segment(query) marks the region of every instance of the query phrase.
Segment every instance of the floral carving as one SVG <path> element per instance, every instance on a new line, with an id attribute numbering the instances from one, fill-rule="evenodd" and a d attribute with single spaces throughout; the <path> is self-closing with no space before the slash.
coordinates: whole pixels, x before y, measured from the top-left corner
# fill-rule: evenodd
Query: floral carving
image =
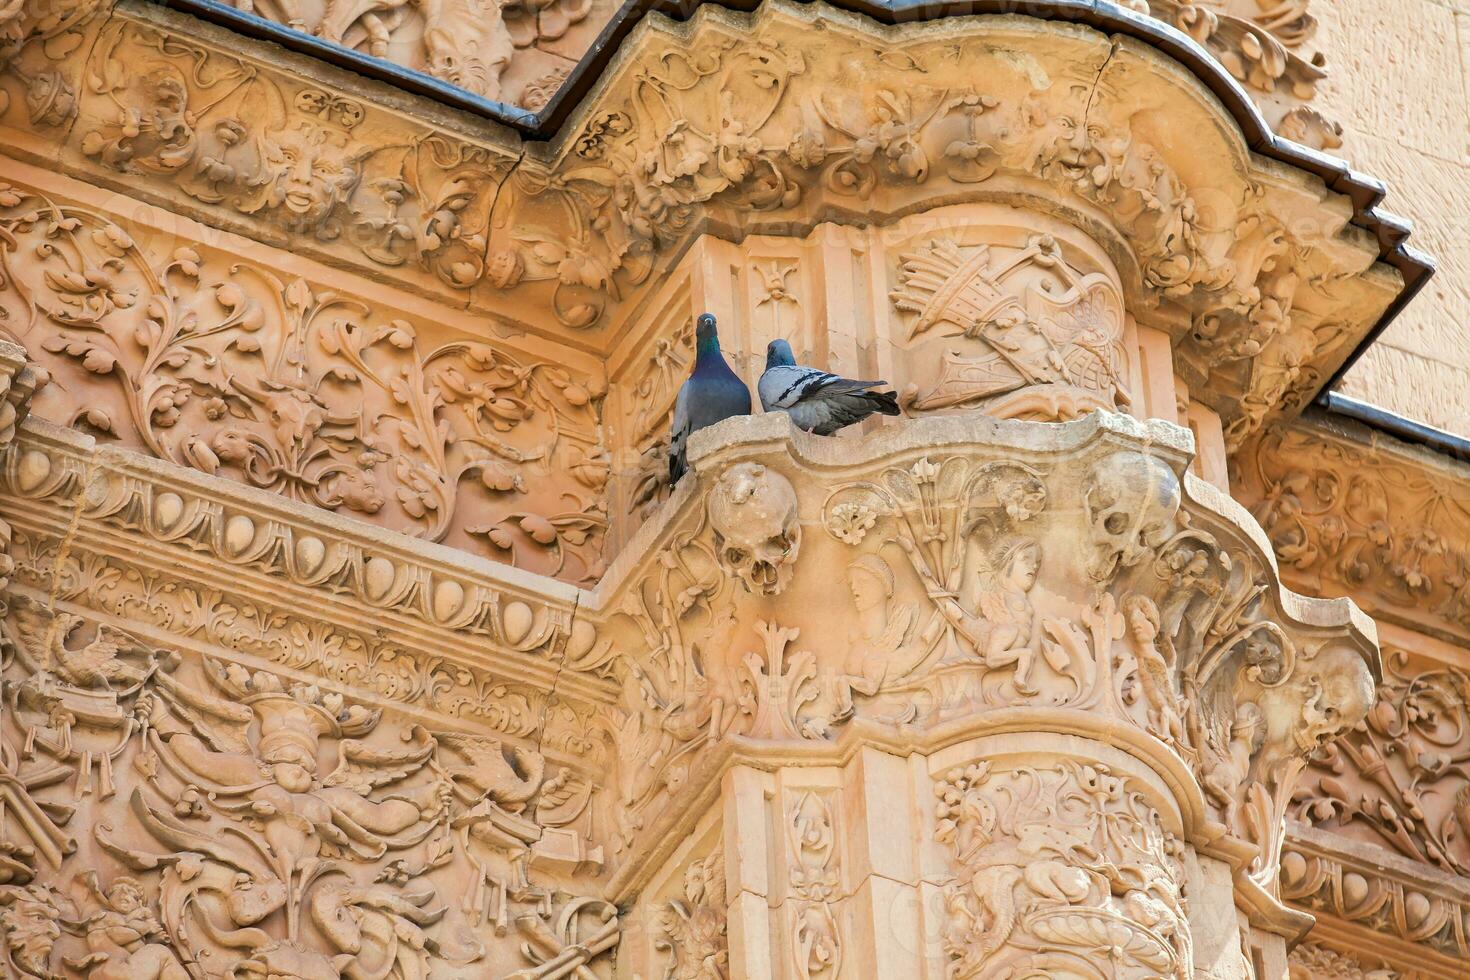
<path id="1" fill-rule="evenodd" d="M 789 810 L 787 827 L 791 890 L 790 907 L 792 951 L 796 977 L 802 980 L 823 977 L 838 977 L 841 973 L 844 949 L 835 911 L 835 902 L 841 898 L 835 817 L 828 800 L 814 790 L 802 793 Z"/>
<path id="2" fill-rule="evenodd" d="M 1293 815 L 1306 824 L 1356 836 L 1457 876 L 1470 873 L 1470 674 L 1453 666 L 1435 667 L 1395 650 L 1386 659 L 1384 678 L 1378 689 L 1378 700 L 1361 725 L 1315 754 L 1294 798 Z"/>
<path id="3" fill-rule="evenodd" d="M 78 149 L 112 172 L 165 177 L 189 197 L 324 244 L 339 243 L 376 266 L 422 268 L 452 289 L 467 289 L 486 275 L 484 222 L 501 167 L 489 149 L 429 131 L 404 141 L 400 133 L 389 143 L 373 125 L 363 126 L 369 108 L 354 99 L 313 88 L 288 89 L 244 60 L 140 26 L 123 24 L 103 32 L 87 78 L 88 103 Z"/>
<path id="4" fill-rule="evenodd" d="M 1308 12 L 1309 0 L 1263 3 L 1252 0 L 1200 2 L 1196 0 L 1145 0 L 1143 6 L 1153 15 L 1191 36 L 1219 60 L 1232 76 L 1252 90 L 1267 112 L 1275 108 L 1273 97 L 1293 106 L 1277 124 L 1281 135 L 1307 143 L 1317 149 L 1332 149 L 1341 145 L 1341 128 L 1333 124 L 1312 133 L 1294 128 L 1291 122 L 1296 112 L 1313 111 L 1303 104 L 1314 98 L 1317 83 L 1327 75 L 1322 54 L 1307 50 L 1316 30 L 1317 20 Z"/>
<path id="5" fill-rule="evenodd" d="M 24 97 L 27 116 L 33 125 L 49 129 L 62 126 L 75 117 L 77 101 L 76 53 L 85 42 L 87 27 L 106 5 L 98 0 L 62 0 L 50 3 L 11 2 L 0 8 L 0 73 L 17 80 Z M 8 91 L 0 90 L 0 115 L 10 108 L 11 97 Z"/>
<path id="6" fill-rule="evenodd" d="M 25 601 L 14 603 L 6 620 L 3 689 L 9 710 L 0 737 L 8 805 L 25 845 L 0 896 L 0 926 L 10 963 L 21 976 L 154 977 L 281 975 L 316 978 L 363 975 L 420 977 L 447 965 L 531 980 L 573 967 L 585 976 L 604 976 L 621 934 L 615 909 L 567 890 L 571 874 L 601 861 L 582 835 L 594 786 L 572 770 L 550 770 L 539 751 L 470 733 L 430 731 L 416 724 L 397 725 L 397 738 L 382 738 L 383 712 L 339 693 L 242 666 L 155 650 L 125 633 Z M 455 903 L 466 878 L 495 893 L 492 915 L 515 932 L 506 940 L 474 903 Z"/>
<path id="7" fill-rule="evenodd" d="M 346 510 L 431 540 L 456 540 L 510 563 L 586 582 L 601 575 L 600 541 L 607 522 L 603 491 L 609 470 L 594 435 L 602 382 L 468 338 L 429 342 L 410 320 L 380 316 L 367 304 L 297 278 L 285 282 L 262 270 L 219 266 L 187 246 L 161 262 L 144 252 L 123 228 L 94 213 L 7 189 L 0 218 L 0 274 L 24 305 L 4 329 L 12 339 L 49 355 L 45 363 L 63 380 L 46 412 L 171 461 L 233 478 L 325 508 Z M 521 503 L 533 485 L 549 508 Z"/>
<path id="8" fill-rule="evenodd" d="M 1371 600 L 1386 614 L 1459 632 L 1470 630 L 1470 550 L 1461 543 L 1470 538 L 1470 503 L 1458 474 L 1423 465 L 1386 447 L 1370 446 L 1301 424 L 1273 427 L 1236 455 L 1234 468 L 1241 495 L 1270 538 L 1285 576 L 1321 591 L 1348 591 Z"/>
<path id="9" fill-rule="evenodd" d="M 572 28 L 586 20 L 594 8 L 587 0 L 520 0 L 504 4 L 473 0 L 378 0 L 372 3 L 330 0 L 321 5 L 290 2 L 277 4 L 257 3 L 253 0 L 232 0 L 233 6 L 345 47 L 421 70 L 484 98 L 527 105 L 524 92 L 518 100 L 502 86 L 502 76 L 512 63 L 530 58 L 533 64 L 559 60 L 559 55 L 537 51 L 564 38 Z"/>

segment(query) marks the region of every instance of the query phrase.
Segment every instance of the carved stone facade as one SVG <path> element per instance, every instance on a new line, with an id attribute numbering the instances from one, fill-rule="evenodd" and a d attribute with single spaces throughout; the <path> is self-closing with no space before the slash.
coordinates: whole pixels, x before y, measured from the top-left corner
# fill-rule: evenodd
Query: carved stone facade
<path id="1" fill-rule="evenodd" d="M 687 10 L 684 19 L 578 3 L 235 3 L 295 36 L 217 9 L 23 0 L 0 11 L 0 947 L 9 974 L 42 978 L 800 978 L 1162 977 L 1218 980 L 1463 975 L 1470 928 L 1469 675 L 1451 653 L 1467 634 L 1459 473 L 1322 427 L 1304 408 L 1428 270 L 1366 177 L 1271 134 L 1330 149 L 1341 135 L 1311 101 L 1323 71 L 1304 4 L 1168 3 L 932 11 L 898 24 L 823 3 Z M 689 438 L 689 475 L 668 485 L 668 432 L 701 312 L 716 314 L 727 359 L 752 384 L 770 340 L 788 339 L 801 362 L 893 384 L 903 415 L 818 438 L 776 413 L 724 421 Z M 547 109 L 542 121 L 483 100 Z"/>

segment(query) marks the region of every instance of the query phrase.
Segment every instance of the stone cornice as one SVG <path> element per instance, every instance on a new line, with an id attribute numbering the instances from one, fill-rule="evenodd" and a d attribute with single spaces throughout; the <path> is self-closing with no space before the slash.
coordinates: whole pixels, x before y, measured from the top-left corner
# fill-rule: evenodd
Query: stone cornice
<path id="1" fill-rule="evenodd" d="M 561 676 L 561 660 L 584 655 L 592 642 L 591 625 L 578 619 L 578 608 L 590 594 L 556 581 L 287 501 L 280 496 L 216 479 L 129 452 L 98 446 L 88 437 L 36 420 L 28 421 L 4 470 L 4 512 L 27 543 L 26 583 L 46 594 L 58 589 L 93 602 L 107 593 L 91 580 L 65 582 L 66 575 L 101 574 L 122 558 L 125 568 L 159 584 L 196 583 L 256 605 L 255 620 L 289 630 L 291 622 L 326 623 L 401 650 L 408 674 L 378 696 L 433 708 L 432 702 L 474 704 L 443 685 L 462 669 L 462 683 L 487 689 L 500 680 L 601 702 L 612 697 L 608 686 L 585 676 Z M 318 662 L 293 663 L 290 651 L 276 651 L 285 666 L 326 673 L 330 665 Z M 371 688 L 376 678 L 369 672 L 358 674 L 356 684 Z M 166 630 L 186 625 L 176 617 L 156 624 Z M 61 567 L 69 559 L 83 564 L 72 573 Z"/>
<path id="2" fill-rule="evenodd" d="M 1001 65 L 970 104 L 927 25 L 893 30 L 829 7 L 763 6 L 752 17 L 704 6 L 684 26 L 650 17 L 583 67 L 575 112 L 555 105 L 556 137 L 542 146 L 437 112 L 403 111 L 410 102 L 342 75 L 337 85 L 314 89 L 301 79 L 336 70 L 299 64 L 281 75 L 264 52 L 185 17 L 127 3 L 78 27 L 93 81 L 55 76 L 74 93 L 65 110 L 40 119 L 16 147 L 84 176 L 333 262 L 373 270 L 388 262 L 411 288 L 540 329 L 583 334 L 603 349 L 638 317 L 654 283 L 702 229 L 732 238 L 763 230 L 811 228 L 815 217 L 897 215 L 953 200 L 997 198 L 1055 202 L 1114 248 L 1132 308 L 1165 304 L 1193 395 L 1221 411 L 1232 439 L 1309 399 L 1428 269 L 1404 249 L 1403 229 L 1375 211 L 1381 189 L 1337 164 L 1276 140 L 1222 69 L 1180 34 L 1109 5 L 1040 5 L 1036 18 L 952 17 L 942 23 L 949 44 L 1016 46 L 1046 75 L 1073 81 L 1038 89 Z M 864 70 L 880 96 L 873 105 L 826 104 L 822 95 L 843 85 L 809 46 L 814 30 L 827 33 L 823 50 L 903 49 Z M 117 112 L 168 115 L 176 103 L 195 120 L 186 145 L 115 131 Z M 166 24 L 169 59 L 195 60 L 193 80 L 123 82 L 109 63 L 144 64 L 159 58 L 157 36 Z M 1106 115 L 1112 142 L 1062 149 L 1058 127 L 1089 102 Z M 284 156 L 330 164 L 292 192 L 276 160 Z M 687 81 L 652 65 L 692 46 L 704 60 Z M 244 98 L 284 109 L 238 133 L 235 105 Z M 1194 131 L 1210 145 L 1184 151 L 1154 134 L 1161 127 Z M 733 38 L 764 54 L 745 64 L 719 53 Z M 34 45 L 16 52 L 17 68 L 34 76 Z M 902 62 L 918 58 L 926 81 L 915 86 Z M 741 118 L 722 121 L 721 98 L 732 98 Z M 681 133 L 678 150 L 660 148 L 671 125 Z M 977 156 L 948 157 L 968 138 Z M 304 123 L 328 136 L 302 144 Z M 904 92 L 904 106 L 883 103 L 884 92 Z M 1148 106 L 1136 99 L 1141 87 L 1157 93 Z"/>
<path id="3" fill-rule="evenodd" d="M 1249 508 L 1270 537 L 1285 580 L 1312 594 L 1350 594 L 1375 616 L 1458 643 L 1470 636 L 1470 500 L 1464 490 L 1470 472 L 1465 463 L 1421 447 L 1414 447 L 1339 416 L 1314 411 L 1295 423 L 1269 428 L 1232 458 L 1234 494 Z"/>
<path id="4" fill-rule="evenodd" d="M 1380 848 L 1343 841 L 1337 834 L 1292 823 L 1283 857 L 1282 892 L 1289 902 L 1318 916 L 1313 935 L 1336 945 L 1386 956 L 1396 963 L 1448 978 L 1470 976 L 1464 960 L 1470 953 L 1470 893 L 1462 879 L 1388 853 Z"/>

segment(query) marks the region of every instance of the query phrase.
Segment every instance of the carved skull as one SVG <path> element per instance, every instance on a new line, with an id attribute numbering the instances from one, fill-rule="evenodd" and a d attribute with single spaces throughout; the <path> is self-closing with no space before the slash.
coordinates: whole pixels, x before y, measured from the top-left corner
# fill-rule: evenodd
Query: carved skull
<path id="1" fill-rule="evenodd" d="M 708 502 L 708 514 L 715 534 L 718 557 L 727 572 L 737 575 L 753 595 L 777 596 L 787 587 L 793 573 L 801 538 L 796 491 L 785 477 L 757 463 L 739 463 L 724 471 L 711 491 Z"/>
<path id="2" fill-rule="evenodd" d="M 1120 570 L 1137 564 L 1168 539 L 1182 499 L 1179 480 L 1164 461 L 1141 452 L 1125 450 L 1112 453 L 1094 465 L 1085 495 L 1091 550 L 1088 565 L 1089 574 L 1096 582 L 1107 583 Z"/>
<path id="3" fill-rule="evenodd" d="M 1300 711 L 1299 719 L 1293 727 L 1294 741 L 1303 754 L 1309 754 L 1319 746 L 1336 738 L 1362 721 L 1375 700 L 1376 689 L 1369 671 L 1356 651 L 1341 647 L 1331 647 L 1320 652 L 1306 666 L 1305 675 L 1298 684 Z"/>

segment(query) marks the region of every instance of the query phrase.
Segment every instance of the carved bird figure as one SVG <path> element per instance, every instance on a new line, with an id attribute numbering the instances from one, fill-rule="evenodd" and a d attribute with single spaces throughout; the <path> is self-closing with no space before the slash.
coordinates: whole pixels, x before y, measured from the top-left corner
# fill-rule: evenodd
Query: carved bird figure
<path id="1" fill-rule="evenodd" d="M 131 638 L 106 626 L 99 626 L 93 639 L 77 648 L 68 644 L 83 626 L 83 619 L 63 611 L 55 614 L 54 623 L 41 611 L 28 603 L 18 604 L 14 621 L 14 629 L 28 659 L 34 661 L 36 669 L 48 669 L 65 684 L 84 688 L 116 684 L 128 686 L 138 683 L 147 676 L 147 671 L 130 664 L 120 656 L 137 645 Z"/>
<path id="2" fill-rule="evenodd" d="M 777 339 L 768 344 L 766 368 L 759 381 L 758 390 L 764 411 L 785 411 L 799 428 L 820 435 L 829 435 L 874 413 L 895 416 L 901 414 L 894 391 L 871 391 L 887 382 L 845 379 L 822 370 L 796 364 L 790 345 L 785 339 Z"/>
<path id="3" fill-rule="evenodd" d="M 687 468 L 686 449 L 688 437 L 694 432 L 731 417 L 751 414 L 752 402 L 748 388 L 729 366 L 721 353 L 714 316 L 705 312 L 698 317 L 696 327 L 696 359 L 691 375 L 681 388 L 675 402 L 669 456 L 670 484 L 676 484 Z"/>

